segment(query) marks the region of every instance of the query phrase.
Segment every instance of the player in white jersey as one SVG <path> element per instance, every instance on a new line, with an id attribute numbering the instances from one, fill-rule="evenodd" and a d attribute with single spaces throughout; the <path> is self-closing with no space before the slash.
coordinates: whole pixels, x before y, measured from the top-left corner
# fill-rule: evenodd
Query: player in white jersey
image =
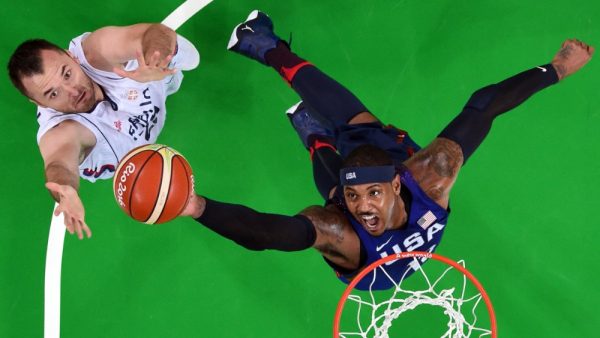
<path id="1" fill-rule="evenodd" d="M 138 146 L 155 142 L 163 127 L 166 115 L 166 97 L 178 90 L 183 77 L 182 70 L 194 69 L 199 64 L 199 54 L 192 44 L 169 28 L 160 24 L 139 24 L 125 27 L 105 27 L 90 33 L 85 33 L 72 40 L 67 51 L 42 39 L 29 40 L 21 44 L 12 55 L 8 66 L 10 78 L 17 89 L 37 105 L 37 117 L 39 125 L 37 140 L 45 164 L 46 186 L 59 204 L 56 213 L 64 213 L 67 230 L 82 239 L 84 233 L 90 238 L 91 232 L 85 221 L 84 207 L 78 195 L 79 177 L 92 181 L 111 178 L 120 159 L 129 151 Z"/>

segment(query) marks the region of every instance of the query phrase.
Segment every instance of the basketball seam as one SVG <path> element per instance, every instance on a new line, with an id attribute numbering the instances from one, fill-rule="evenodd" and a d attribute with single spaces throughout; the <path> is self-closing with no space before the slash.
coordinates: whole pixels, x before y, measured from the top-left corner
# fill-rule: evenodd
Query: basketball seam
<path id="1" fill-rule="evenodd" d="M 118 184 L 120 177 L 119 173 L 125 164 L 132 158 L 136 155 L 141 153 L 144 151 L 154 151 L 153 146 L 157 146 L 154 144 L 147 144 L 145 145 L 137 146 L 126 154 L 118 163 L 113 180 L 113 192 L 117 201 L 118 199 L 117 192 Z M 140 148 L 148 148 L 143 150 L 139 151 Z M 143 167 L 147 161 L 142 164 L 142 168 Z M 131 210 L 129 210 L 129 214 L 131 217 Z M 131 200 L 129 200 L 128 203 L 129 205 Z M 160 147 L 164 145 L 158 145 Z M 136 179 L 134 179 L 135 184 Z"/>
<path id="2" fill-rule="evenodd" d="M 160 155 L 162 162 L 162 167 L 160 179 L 158 181 L 160 185 L 156 195 L 154 198 L 154 204 L 152 208 L 152 211 L 148 216 L 143 222 L 146 223 L 151 219 L 154 213 L 162 191 L 162 182 L 164 178 L 165 173 L 164 172 L 165 161 L 167 160 L 163 155 L 159 153 L 160 150 L 165 149 L 170 149 L 166 146 L 163 146 L 155 151 L 155 153 Z M 160 213 L 161 214 L 163 213 L 164 207 L 166 203 L 166 199 L 165 198 L 165 203 L 163 203 L 163 208 Z M 157 220 L 159 219 L 157 217 L 156 219 L 152 224 Z M 169 188 L 170 190 L 170 185 Z"/>
<path id="3" fill-rule="evenodd" d="M 183 210 L 184 210 L 188 203 L 190 198 L 190 191 L 189 187 L 190 179 L 190 174 L 187 169 L 187 165 L 186 167 L 185 162 L 182 157 L 183 156 L 178 156 L 175 158 L 177 158 L 183 167 L 184 170 L 188 179 L 188 185 L 186 186 L 187 192 L 186 197 L 187 195 L 186 200 L 185 202 L 178 212 L 177 215 L 180 215 Z"/>
<path id="4" fill-rule="evenodd" d="M 155 223 L 159 220 L 165 211 L 166 204 L 169 199 L 171 190 L 171 188 L 173 185 L 173 181 L 174 177 L 173 172 L 173 159 L 178 155 L 176 155 L 171 158 L 171 174 L 169 179 L 169 183 L 166 195 L 166 199 L 162 209 L 160 213 L 157 217 Z"/>
<path id="5" fill-rule="evenodd" d="M 131 187 L 131 191 L 128 202 L 129 214 L 132 218 L 133 217 L 132 210 L 132 205 L 131 201 L 133 197 L 133 192 L 135 188 L 135 186 L 140 175 L 139 176 L 139 172 L 132 183 Z M 156 150 L 152 150 L 153 152 L 140 167 L 139 171 L 140 173 L 144 170 L 143 169 L 148 162 L 153 156 L 157 154 L 158 150 L 159 150 L 165 147 L 166 146 L 163 146 Z M 147 220 L 150 216 L 149 216 L 145 219 Z M 156 205 L 151 209 L 153 210 Z M 162 155 L 161 158 L 162 160 Z M 151 212 L 150 215 L 152 214 Z"/>

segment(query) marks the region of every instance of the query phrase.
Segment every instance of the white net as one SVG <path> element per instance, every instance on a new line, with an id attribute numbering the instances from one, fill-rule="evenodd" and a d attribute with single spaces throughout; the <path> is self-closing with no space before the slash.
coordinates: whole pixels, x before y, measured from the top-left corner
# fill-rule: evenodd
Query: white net
<path id="1" fill-rule="evenodd" d="M 443 332 L 439 337 L 446 338 L 483 337 L 492 335 L 490 320 L 487 315 L 489 310 L 485 305 L 479 306 L 482 301 L 482 293 L 469 280 L 465 274 L 451 266 L 443 265 L 438 262 L 438 269 L 429 269 L 431 274 L 438 278 L 431 278 L 426 272 L 422 264 L 428 257 L 409 257 L 413 261 L 411 265 L 415 271 L 410 278 L 406 278 L 407 272 L 399 278 L 390 276 L 385 268 L 385 264 L 380 264 L 372 271 L 373 279 L 372 284 L 379 278 L 389 278 L 395 286 L 389 291 L 362 291 L 354 290 L 347 296 L 347 300 L 343 310 L 344 321 L 340 321 L 339 337 L 346 338 L 352 337 L 387 338 L 392 325 L 401 315 L 421 307 L 435 307 L 438 311 L 442 310 L 446 324 L 446 329 L 441 325 L 437 332 Z M 410 326 L 401 331 L 403 336 L 415 336 L 415 332 L 422 329 L 412 321 Z M 428 314 L 423 321 L 431 325 Z M 460 260 L 457 264 L 464 268 L 465 262 Z M 351 320 L 350 316 L 355 316 L 355 320 Z"/>

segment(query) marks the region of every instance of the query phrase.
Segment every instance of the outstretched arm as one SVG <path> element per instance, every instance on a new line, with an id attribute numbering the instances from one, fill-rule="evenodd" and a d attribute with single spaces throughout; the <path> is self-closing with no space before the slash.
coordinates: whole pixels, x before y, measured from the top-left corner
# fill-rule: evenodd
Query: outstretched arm
<path id="1" fill-rule="evenodd" d="M 258 212 L 245 206 L 214 201 L 194 194 L 192 195 L 188 204 L 181 216 L 191 216 L 197 221 L 222 236 L 229 239 L 250 250 L 257 250 L 273 249 L 283 251 L 297 251 L 309 248 L 315 243 L 316 235 L 315 228 L 309 219 L 303 215 L 291 216 L 285 216 Z"/>
<path id="2" fill-rule="evenodd" d="M 332 262 L 349 269 L 356 269 L 359 263 L 360 245 L 358 237 L 345 218 L 339 210 L 318 206 L 308 207 L 296 216 L 287 216 L 258 212 L 245 206 L 214 201 L 194 194 L 180 216 L 190 216 L 208 228 L 250 250 L 258 250 L 273 249 L 283 251 L 298 251 L 313 247 Z"/>
<path id="3" fill-rule="evenodd" d="M 93 146 L 95 142 L 95 137 L 87 128 L 74 121 L 66 120 L 44 134 L 40 141 L 40 151 L 45 162 L 46 186 L 53 197 L 59 204 L 54 214 L 64 213 L 64 221 L 68 231 L 72 234 L 76 232 L 80 240 L 84 233 L 91 238 L 91 232 L 85 221 L 85 214 L 83 205 L 78 195 L 79 181 L 78 165 L 85 155 L 86 150 Z"/>
<path id="4" fill-rule="evenodd" d="M 589 61 L 595 49 L 577 40 L 567 40 L 562 44 L 561 48 L 550 64 L 534 68 L 516 75 L 499 83 L 488 86 L 477 91 L 473 94 L 461 112 L 439 135 L 432 143 L 409 159 L 405 163 L 424 191 L 434 200 L 443 207 L 448 207 L 449 192 L 461 167 L 482 142 L 491 128 L 494 118 L 516 107 L 537 92 L 576 72 Z"/>
<path id="5" fill-rule="evenodd" d="M 550 64 L 539 66 L 516 75 L 499 83 L 488 86 L 477 91 L 473 94 L 459 115 L 438 135 L 455 142 L 462 148 L 464 163 L 482 142 L 491 128 L 493 120 L 498 116 L 518 106 L 534 94 L 576 72 L 590 60 L 594 50 L 593 48 L 578 40 L 567 40 L 562 44 L 561 48 Z"/>
<path id="6" fill-rule="evenodd" d="M 140 82 L 146 82 L 159 80 L 176 72 L 176 69 L 168 69 L 167 67 L 175 51 L 177 36 L 173 30 L 161 24 L 137 24 L 130 26 L 122 27 L 110 26 L 99 29 L 90 34 L 82 43 L 85 55 L 89 63 L 97 69 L 112 72 L 124 77 L 128 77 Z M 137 58 L 139 66 L 135 71 L 126 71 L 122 68 L 129 61 Z"/>

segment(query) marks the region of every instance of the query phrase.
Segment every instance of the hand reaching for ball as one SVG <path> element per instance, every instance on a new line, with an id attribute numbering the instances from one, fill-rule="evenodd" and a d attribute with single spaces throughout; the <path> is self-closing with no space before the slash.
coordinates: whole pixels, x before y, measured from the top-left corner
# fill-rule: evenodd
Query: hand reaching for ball
<path id="1" fill-rule="evenodd" d="M 64 222 L 67 229 L 71 234 L 77 233 L 78 239 L 83 239 L 83 233 L 85 233 L 89 239 L 92 234 L 90 229 L 85 222 L 85 213 L 83 205 L 76 190 L 72 187 L 68 185 L 63 185 L 53 182 L 47 182 L 46 187 L 58 197 L 58 202 L 59 204 L 54 213 L 57 216 L 63 213 L 64 215 Z"/>

